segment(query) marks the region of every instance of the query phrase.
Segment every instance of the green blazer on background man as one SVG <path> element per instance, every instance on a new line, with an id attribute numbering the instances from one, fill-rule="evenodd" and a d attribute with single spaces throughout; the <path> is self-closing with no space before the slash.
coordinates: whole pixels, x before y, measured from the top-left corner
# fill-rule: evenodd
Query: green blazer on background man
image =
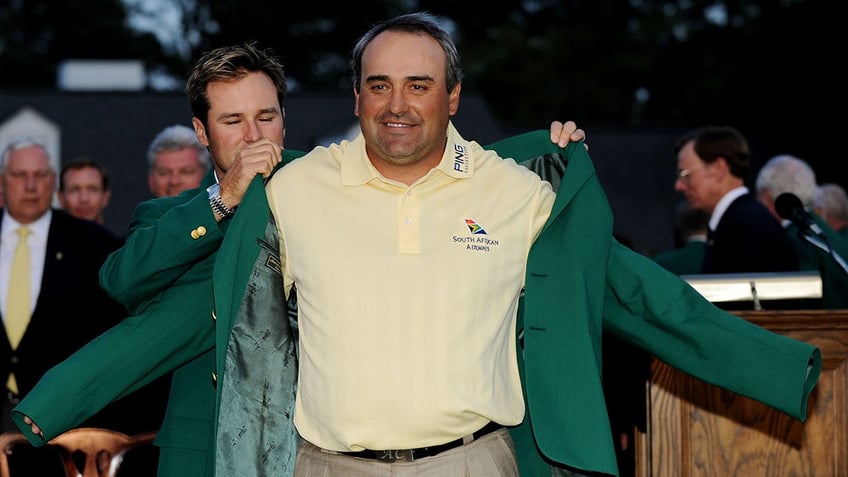
<path id="1" fill-rule="evenodd" d="M 685 275 L 700 274 L 707 242 L 703 240 L 690 240 L 679 247 L 661 252 L 651 257 L 654 261 L 667 270 L 678 275 Z"/>
<path id="2" fill-rule="evenodd" d="M 522 476 L 551 474 L 541 456 L 580 469 L 617 474 L 615 455 L 601 388 L 601 328 L 606 328 L 687 373 L 762 402 L 801 420 L 806 417 L 807 399 L 819 376 L 821 353 L 813 346 L 766 331 L 713 306 L 679 278 L 612 239 L 612 215 L 583 144 L 570 145 L 563 151 L 550 142 L 548 131 L 539 131 L 493 144 L 502 157 L 533 158 L 531 168 L 540 172 L 561 171 L 562 153 L 568 163 L 550 219 L 529 253 L 525 296 L 519 309 L 520 365 L 528 410 L 523 424 L 512 429 Z M 213 395 L 214 413 L 205 414 L 202 404 L 193 413 L 188 399 L 181 403 L 186 418 L 172 424 L 170 411 L 159 433 L 193 442 L 216 442 L 216 475 L 275 476 L 292 472 L 297 438 L 292 422 L 296 373 L 297 322 L 285 317 L 276 238 L 261 179 L 254 180 L 228 227 L 214 259 L 214 311 L 207 306 L 209 284 L 198 277 L 196 299 L 187 300 L 168 289 L 139 306 L 134 328 L 117 334 L 118 326 L 51 371 L 15 410 L 34 417 L 49 439 L 77 423 L 80 416 L 97 409 L 86 397 L 68 402 L 67 388 L 85 384 L 92 393 L 114 398 L 212 349 L 215 368 L 176 374 L 188 387 Z M 181 348 L 177 349 L 157 320 L 179 326 Z M 221 239 L 206 200 L 207 234 L 210 243 Z M 122 358 L 135 354 L 130 367 L 114 371 L 108 380 L 102 376 Z M 201 214 L 176 227 L 185 236 L 199 225 Z M 44 442 L 30 433 L 18 414 L 15 420 L 35 444 Z M 173 287 L 193 285 L 176 280 Z M 133 346 L 144 347 L 146 357 Z M 206 337 L 214 331 L 214 344 Z M 78 411 L 70 419 L 67 410 Z"/>

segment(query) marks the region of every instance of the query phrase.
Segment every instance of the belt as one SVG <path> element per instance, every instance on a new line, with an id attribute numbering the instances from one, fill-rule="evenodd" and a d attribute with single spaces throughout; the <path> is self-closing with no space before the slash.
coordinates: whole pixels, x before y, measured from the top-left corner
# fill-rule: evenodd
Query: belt
<path id="1" fill-rule="evenodd" d="M 376 460 L 386 462 L 404 461 L 409 462 L 427 457 L 434 456 L 438 454 L 461 446 L 479 439 L 486 435 L 503 428 L 503 426 L 494 422 L 490 422 L 479 430 L 473 433 L 470 437 L 460 438 L 440 445 L 410 449 L 378 450 L 374 450 L 366 449 L 361 451 L 347 452 L 340 452 L 340 454 L 353 457 Z"/>

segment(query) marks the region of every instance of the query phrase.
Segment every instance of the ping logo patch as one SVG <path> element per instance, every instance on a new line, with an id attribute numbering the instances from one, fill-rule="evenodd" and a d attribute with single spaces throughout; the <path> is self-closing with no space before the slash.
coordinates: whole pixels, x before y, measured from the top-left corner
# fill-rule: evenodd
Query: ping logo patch
<path id="1" fill-rule="evenodd" d="M 453 165 L 453 170 L 464 173 L 468 173 L 469 167 L 469 162 L 466 150 L 462 145 L 458 144 L 454 144 L 453 149 L 454 156 Z"/>

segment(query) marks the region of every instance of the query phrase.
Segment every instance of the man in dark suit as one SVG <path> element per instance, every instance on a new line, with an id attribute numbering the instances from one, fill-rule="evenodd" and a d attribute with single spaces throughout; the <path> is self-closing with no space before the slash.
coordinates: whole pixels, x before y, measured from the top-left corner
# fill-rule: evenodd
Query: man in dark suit
<path id="1" fill-rule="evenodd" d="M 798 259 L 793 247 L 780 224 L 745 186 L 745 179 L 750 169 L 750 151 L 747 141 L 739 131 L 732 127 L 706 126 L 692 131 L 683 136 L 677 144 L 678 176 L 675 182 L 675 190 L 683 194 L 692 207 L 704 210 L 710 214 L 708 237 L 701 273 L 737 273 L 798 271 Z"/>
<path id="2" fill-rule="evenodd" d="M 27 394 L 46 371 L 126 316 L 126 310 L 103 291 L 98 282 L 99 269 L 109 253 L 121 246 L 122 240 L 107 229 L 91 221 L 79 219 L 51 206 L 56 186 L 56 174 L 44 145 L 33 139 L 23 138 L 12 141 L 3 151 L 0 176 L 5 204 L 0 223 L 0 303 L 4 326 L 0 343 L 0 379 L 4 380 L 2 430 L 17 430 L 9 418 L 9 409 Z M 156 429 L 164 411 L 165 395 L 158 400 L 146 398 L 143 409 L 134 409 L 130 401 L 118 402 L 86 421 L 85 425 L 106 427 L 129 433 Z M 28 254 L 28 265 L 22 268 L 14 268 L 15 253 L 19 240 L 23 240 Z M 28 285 L 23 291 L 13 287 L 22 283 Z M 18 233 L 19 228 L 27 228 L 24 236 Z M 19 301 L 21 312 L 14 311 Z"/>

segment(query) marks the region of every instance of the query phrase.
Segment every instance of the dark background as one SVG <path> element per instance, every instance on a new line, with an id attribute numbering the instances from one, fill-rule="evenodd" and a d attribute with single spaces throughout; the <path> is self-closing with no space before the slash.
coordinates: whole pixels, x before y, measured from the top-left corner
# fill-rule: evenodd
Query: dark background
<path id="1" fill-rule="evenodd" d="M 774 154 L 792 153 L 813 164 L 820 182 L 831 181 L 848 185 L 848 174 L 834 156 L 843 133 L 844 75 L 838 59 L 844 56 L 842 16 L 836 13 L 837 2 L 815 1 L 546 1 L 503 1 L 496 7 L 481 1 L 362 1 L 328 5 L 324 2 L 299 3 L 296 8 L 285 2 L 186 0 L 6 0 L 0 0 L 0 123 L 28 104 L 61 127 L 62 160 L 85 153 L 107 163 L 116 184 L 107 220 L 112 228 L 123 229 L 135 203 L 148 197 L 144 159 L 145 147 L 160 128 L 177 122 L 189 124 L 189 109 L 181 89 L 191 60 L 210 48 L 252 39 L 272 48 L 283 58 L 289 81 L 287 148 L 305 149 L 345 130 L 354 120 L 347 60 L 355 39 L 374 22 L 404 11 L 427 10 L 444 20 L 461 51 L 466 75 L 457 123 L 465 137 L 486 143 L 517 132 L 546 127 L 552 119 L 573 119 L 589 133 L 590 151 L 615 212 L 617 232 L 631 239 L 635 249 L 649 253 L 672 246 L 671 217 L 679 197 L 672 190 L 676 160 L 673 153 L 674 140 L 688 129 L 706 124 L 734 125 L 752 142 L 755 170 Z M 65 59 L 141 59 L 151 79 L 146 90 L 133 93 L 71 93 L 56 91 L 57 64 Z M 158 16 L 170 8 L 182 14 L 173 26 Z M 148 18 L 162 37 L 137 27 Z"/>

